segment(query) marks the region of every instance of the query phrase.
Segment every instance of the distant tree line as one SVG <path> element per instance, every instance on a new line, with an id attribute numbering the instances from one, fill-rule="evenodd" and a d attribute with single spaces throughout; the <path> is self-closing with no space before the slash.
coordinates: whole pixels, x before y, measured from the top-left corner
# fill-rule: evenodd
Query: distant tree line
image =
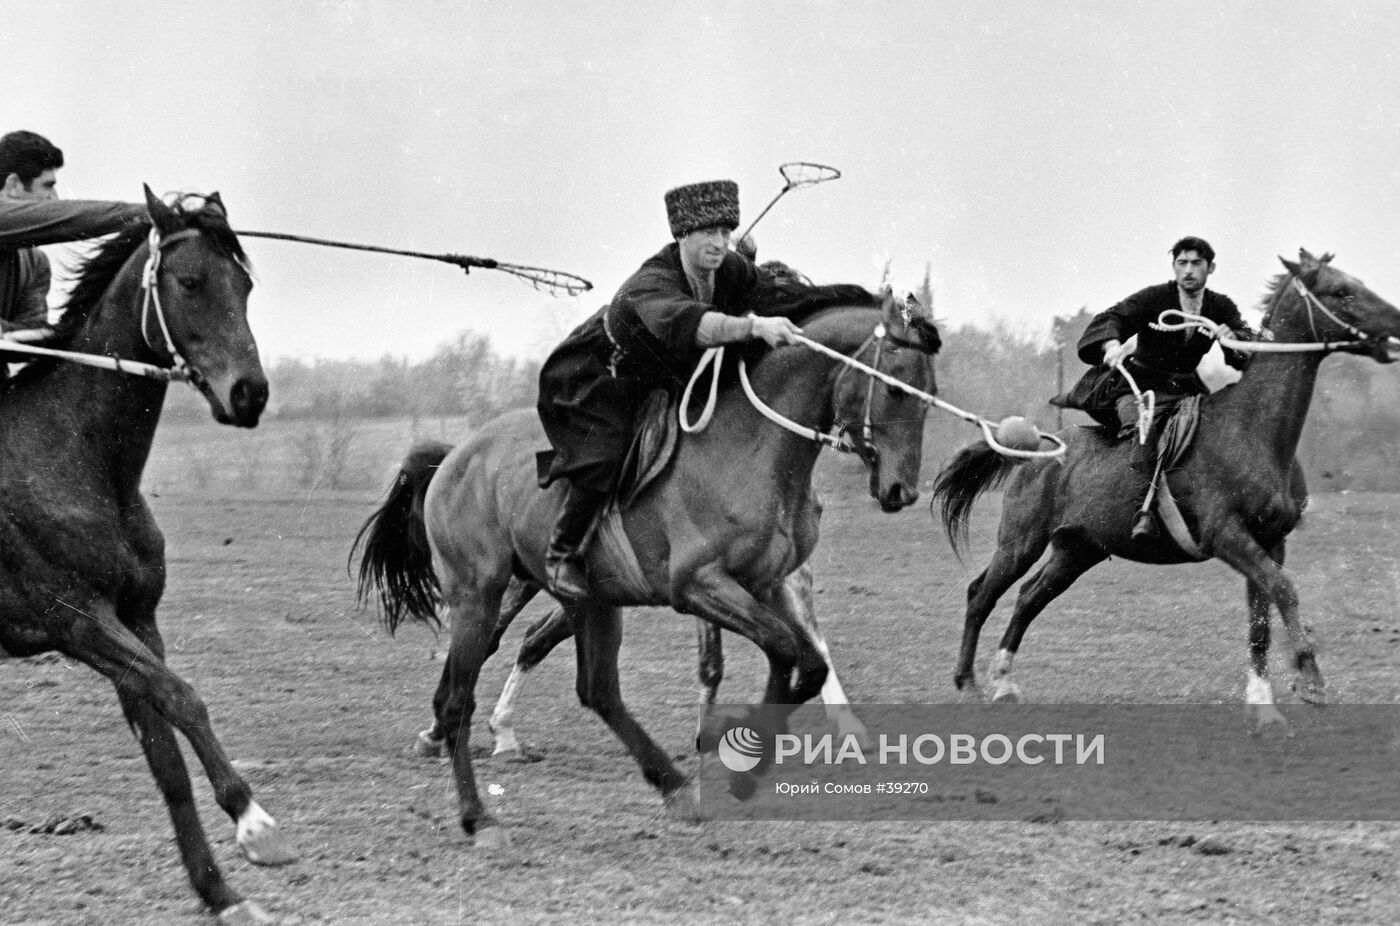
<path id="1" fill-rule="evenodd" d="M 357 420 L 391 418 L 465 417 L 474 426 L 508 409 L 535 404 L 540 362 L 499 355 L 487 336 L 463 331 L 452 341 L 441 345 L 431 357 L 417 363 L 388 354 L 376 360 L 280 360 L 266 367 L 273 391 L 266 417 L 281 420 Z M 204 401 L 179 389 L 167 408 L 166 417 L 188 420 L 208 417 Z"/>
<path id="2" fill-rule="evenodd" d="M 540 363 L 499 354 L 487 336 L 464 331 L 420 363 L 385 355 L 377 360 L 281 360 L 268 367 L 273 397 L 266 417 L 273 420 L 353 421 L 366 419 L 464 417 L 471 427 L 511 408 L 534 406 Z M 1086 369 L 1074 347 L 1093 314 L 1085 307 L 1053 319 L 1049 333 L 1018 330 L 995 318 L 984 325 L 943 326 L 943 348 L 935 364 L 940 398 L 994 420 L 1012 414 L 1029 416 L 1045 429 L 1087 423 L 1087 417 L 1075 412 L 1063 413 L 1047 403 L 1050 397 L 1072 385 Z M 1346 355 L 1328 359 L 1322 370 L 1299 453 L 1312 489 L 1400 490 L 1400 376 L 1393 367 Z M 186 420 L 207 419 L 207 405 L 189 390 L 172 390 L 166 416 Z M 916 295 L 925 306 L 936 306 L 927 274 Z"/>

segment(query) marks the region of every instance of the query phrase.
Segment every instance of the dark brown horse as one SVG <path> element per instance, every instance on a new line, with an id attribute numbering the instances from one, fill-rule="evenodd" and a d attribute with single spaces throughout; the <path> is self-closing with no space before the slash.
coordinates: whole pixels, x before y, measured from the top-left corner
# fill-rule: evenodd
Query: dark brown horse
<path id="1" fill-rule="evenodd" d="M 1282 723 L 1267 675 L 1271 604 L 1277 607 L 1291 642 L 1298 676 L 1293 685 L 1301 699 L 1321 705 L 1326 698 L 1309 628 L 1300 620 L 1297 590 L 1283 567 L 1286 539 L 1301 516 L 1308 493 L 1295 455 L 1322 358 L 1336 350 L 1370 354 L 1385 362 L 1400 335 L 1400 311 L 1344 272 L 1302 250 L 1299 264 L 1283 260 L 1287 272 L 1274 280 L 1267 295 L 1264 325 L 1273 343 L 1263 343 L 1237 384 L 1202 399 L 1197 436 L 1179 467 L 1163 475 L 1199 548 L 1199 555 L 1186 554 L 1168 535 L 1134 541 L 1129 531 L 1148 480 L 1129 468 L 1129 444 L 1083 427 L 1062 434 L 1070 446 L 1063 462 L 1009 463 L 980 444 L 963 448 L 936 480 L 934 494 L 955 550 L 965 544 L 968 513 L 979 495 L 1009 477 L 995 551 L 988 567 L 971 583 L 955 683 L 972 697 L 980 697 L 973 668 L 980 629 L 1000 596 L 1050 548 L 1050 559 L 1022 587 L 991 671 L 994 700 L 1018 700 L 1021 693 L 1011 678 L 1012 663 L 1030 621 L 1087 570 L 1112 555 L 1147 563 L 1170 564 L 1220 559 L 1246 577 L 1250 666 L 1245 698 L 1257 723 Z"/>
<path id="2" fill-rule="evenodd" d="M 263 865 L 292 861 L 291 849 L 230 763 L 211 727 L 207 708 L 193 689 L 167 667 L 155 612 L 165 584 L 164 540 L 138 487 L 167 390 L 166 381 L 43 359 L 31 364 L 0 392 L 0 499 L 0 655 L 27 656 L 54 650 L 87 664 L 111 680 L 168 808 L 182 858 L 195 891 L 213 912 L 260 922 L 267 916 L 231 888 L 222 877 L 199 820 L 188 773 L 172 728 L 184 734 L 209 777 L 217 802 L 237 824 L 237 841 L 249 859 Z M 268 386 L 245 315 L 251 281 L 245 258 L 216 193 L 169 208 L 146 190 L 151 227 L 133 229 L 107 241 L 85 262 L 49 348 L 117 357 L 154 367 L 176 368 L 197 385 L 219 423 L 254 428 L 267 400 Z"/>
<path id="3" fill-rule="evenodd" d="M 646 591 L 629 586 L 619 565 L 596 539 L 589 551 L 589 573 L 596 598 L 566 605 L 578 655 L 578 696 L 623 740 L 649 780 L 671 802 L 687 779 L 628 712 L 621 698 L 617 667 L 622 605 L 668 605 L 756 642 L 770 660 L 765 702 L 796 705 L 813 697 L 825 682 L 827 661 L 794 612 L 785 580 L 807 561 L 817 541 L 819 508 L 811 477 L 822 444 L 765 420 L 736 385 L 722 389 L 712 421 L 704 431 L 683 435 L 670 467 L 622 513 L 621 524 L 638 560 Z M 361 594 L 377 587 L 391 629 L 404 617 L 436 622 L 439 601 L 453 639 L 434 705 L 435 723 L 453 760 L 463 827 L 470 835 L 493 822 L 478 793 L 467 743 L 479 670 L 525 598 L 543 586 L 543 556 L 563 489 L 541 490 L 536 483 L 534 453 L 548 444 L 532 410 L 498 417 L 456 450 L 427 446 L 408 455 L 394 491 L 362 529 Z M 752 389 L 786 418 L 824 433 L 839 419 L 858 423 L 868 401 L 872 429 L 853 436 L 872 467 L 872 490 L 891 510 L 916 500 L 925 404 L 911 395 L 882 385 L 867 388 L 863 377 L 843 375 L 844 364 L 801 345 L 766 352 L 752 367 Z M 825 310 L 801 322 L 808 338 L 845 356 L 880 354 L 879 369 L 921 390 L 933 390 L 932 353 L 938 348 L 937 330 L 890 298 L 883 309 L 847 305 Z"/>

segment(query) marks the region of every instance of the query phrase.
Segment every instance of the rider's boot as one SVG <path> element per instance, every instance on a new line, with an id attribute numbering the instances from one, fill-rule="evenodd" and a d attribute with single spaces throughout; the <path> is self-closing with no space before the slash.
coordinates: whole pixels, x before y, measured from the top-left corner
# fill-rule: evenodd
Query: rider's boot
<path id="1" fill-rule="evenodd" d="M 608 493 L 582 488 L 570 482 L 563 506 L 555 524 L 546 556 L 546 575 L 550 592 L 563 599 L 582 599 L 591 596 L 586 573 L 584 553 L 595 528 L 600 511 Z"/>

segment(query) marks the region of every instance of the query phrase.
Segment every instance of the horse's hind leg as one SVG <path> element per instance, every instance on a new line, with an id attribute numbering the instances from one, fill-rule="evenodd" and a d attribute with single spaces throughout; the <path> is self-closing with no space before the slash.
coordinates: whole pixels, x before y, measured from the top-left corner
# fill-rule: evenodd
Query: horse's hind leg
<path id="1" fill-rule="evenodd" d="M 536 584 L 512 577 L 503 596 L 500 614 L 497 619 L 495 633 L 489 649 L 488 656 L 498 650 L 500 640 L 514 619 L 539 592 L 540 587 Z M 442 755 L 445 738 L 435 719 L 432 725 L 419 733 L 413 747 L 414 754 L 427 758 L 436 758 Z M 445 665 L 433 700 L 434 716 L 438 715 L 438 709 L 448 695 L 450 681 Z M 442 612 L 442 622 L 450 627 L 451 613 L 444 605 Z M 500 746 L 500 738 L 498 733 L 497 753 L 504 751 Z M 507 697 L 503 692 L 502 701 Z"/>
<path id="2" fill-rule="evenodd" d="M 475 689 L 482 666 L 499 639 L 496 626 L 503 589 L 479 588 L 469 582 L 453 581 L 443 577 L 443 598 L 451 618 L 451 643 L 442 681 L 435 702 L 436 727 L 443 735 L 447 752 L 451 759 L 459 801 L 460 823 L 469 837 L 496 823 L 484 807 L 477 789 L 468 745 L 472 718 L 475 708 Z"/>
<path id="3" fill-rule="evenodd" d="M 516 736 L 513 724 L 515 703 L 519 698 L 528 673 L 543 660 L 559 644 L 573 635 L 574 629 L 566 611 L 556 604 L 544 617 L 529 628 L 518 652 L 516 661 L 497 701 L 488 724 L 495 737 L 494 755 L 513 754 L 522 757 L 527 756 Z"/>
<path id="4" fill-rule="evenodd" d="M 967 605 L 958 660 L 954 677 L 955 684 L 967 700 L 980 700 L 981 694 L 976 677 L 975 662 L 980 634 L 986 620 L 1003 594 L 1034 565 L 1046 547 L 1048 536 L 1043 530 L 1034 529 L 1023 532 L 1008 531 L 1004 528 L 999 532 L 1000 542 L 988 567 L 970 583 L 967 593 Z"/>
<path id="5" fill-rule="evenodd" d="M 1071 536 L 1060 534 L 1051 541 L 1051 557 L 1039 571 L 1022 586 L 1008 627 L 1003 637 L 992 669 L 993 701 L 1021 701 L 1021 691 L 1011 678 L 1012 662 L 1027 628 L 1044 607 L 1070 587 L 1082 574 L 1105 559 L 1106 555 L 1101 549 Z"/>
<path id="6" fill-rule="evenodd" d="M 581 703 L 598 714 L 623 743 L 640 767 L 646 780 L 659 790 L 669 805 L 674 805 L 686 779 L 669 757 L 634 719 L 622 701 L 618 668 L 618 658 L 623 632 L 620 608 L 572 602 L 568 609 L 574 627 L 578 666 L 576 689 Z"/>

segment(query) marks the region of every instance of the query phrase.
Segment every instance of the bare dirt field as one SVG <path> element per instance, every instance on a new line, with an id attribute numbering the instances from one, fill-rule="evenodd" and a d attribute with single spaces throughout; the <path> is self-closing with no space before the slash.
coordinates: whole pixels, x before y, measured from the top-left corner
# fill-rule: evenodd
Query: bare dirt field
<path id="1" fill-rule="evenodd" d="M 204 818 L 231 883 L 288 923 L 730 923 L 1393 922 L 1399 902 L 1400 825 L 1368 823 L 685 823 L 670 819 L 611 733 L 574 700 L 572 648 L 564 647 L 538 671 L 520 706 L 520 733 L 543 757 L 531 764 L 481 758 L 478 779 L 500 787 L 492 802 L 505 842 L 488 850 L 470 845 L 459 830 L 447 765 L 404 754 L 415 732 L 427 723 L 442 641 L 418 626 L 388 638 L 373 613 L 356 610 L 344 565 L 351 539 L 375 501 L 376 491 L 216 483 L 199 491 L 155 466 L 148 484 L 169 545 L 169 583 L 160 618 L 173 665 L 206 698 L 218 734 L 303 857 L 292 867 L 262 870 L 243 860 L 202 776 L 195 777 Z M 0 923 L 195 923 L 206 920 L 180 868 L 163 806 L 107 683 L 85 667 L 44 659 L 0 663 Z M 924 504 L 894 516 L 875 511 L 856 463 L 831 457 L 818 472 L 828 503 L 816 564 L 818 612 L 850 696 L 864 702 L 950 702 L 964 591 L 990 552 L 1001 497 L 989 496 L 977 506 L 972 553 L 960 565 Z M 1243 582 L 1219 564 L 1159 569 L 1113 561 L 1090 573 L 1032 626 L 1017 666 L 1027 697 L 1042 702 L 1241 702 L 1246 661 Z M 1334 704 L 1400 702 L 1400 496 L 1330 493 L 1318 496 L 1291 544 L 1289 564 L 1322 643 L 1320 659 Z M 630 612 L 623 661 L 624 693 L 637 716 L 666 748 L 693 766 L 695 680 L 693 621 L 662 610 Z M 757 699 L 766 667 L 751 644 L 731 637 L 725 696 L 738 702 Z M 539 601 L 523 614 L 484 673 L 479 698 L 495 699 L 526 624 L 544 612 Z M 983 657 L 991 653 L 1009 610 L 1005 601 L 984 634 Z M 1288 672 L 1276 657 L 1275 687 L 1286 702 Z M 481 710 L 473 736 L 489 743 Z M 208 425 L 196 433 L 220 441 L 224 433 Z"/>

